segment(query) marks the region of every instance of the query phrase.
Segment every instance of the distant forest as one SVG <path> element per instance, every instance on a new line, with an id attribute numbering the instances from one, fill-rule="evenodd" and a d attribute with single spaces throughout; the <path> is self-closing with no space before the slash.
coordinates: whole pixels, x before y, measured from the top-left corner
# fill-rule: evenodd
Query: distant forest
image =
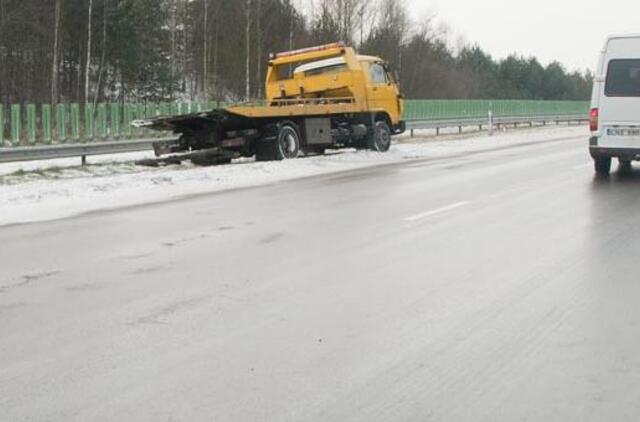
<path id="1" fill-rule="evenodd" d="M 408 98 L 579 100 L 589 99 L 593 76 L 589 73 L 569 72 L 557 61 L 544 67 L 537 59 L 515 55 L 497 61 L 476 45 L 453 48 L 442 31 L 438 31 L 432 19 L 416 20 L 401 0 L 301 0 L 304 9 L 291 0 L 0 0 L 0 103 L 129 102 L 186 100 L 219 100 L 232 101 L 262 97 L 266 62 L 270 53 L 342 40 L 356 47 L 360 53 L 382 56 L 397 70 L 403 90 Z"/>

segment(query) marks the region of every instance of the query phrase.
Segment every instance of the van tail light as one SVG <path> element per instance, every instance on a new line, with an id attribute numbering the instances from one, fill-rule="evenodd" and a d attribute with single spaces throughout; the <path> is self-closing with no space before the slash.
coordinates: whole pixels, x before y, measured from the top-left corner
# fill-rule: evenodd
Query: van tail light
<path id="1" fill-rule="evenodd" d="M 594 132 L 598 131 L 599 123 L 599 109 L 597 108 L 592 108 L 590 112 L 590 129 L 593 133 Z"/>

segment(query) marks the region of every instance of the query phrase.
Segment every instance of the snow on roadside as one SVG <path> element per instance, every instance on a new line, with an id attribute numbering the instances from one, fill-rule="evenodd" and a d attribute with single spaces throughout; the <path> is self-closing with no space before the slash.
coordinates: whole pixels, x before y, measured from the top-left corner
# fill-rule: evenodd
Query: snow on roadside
<path id="1" fill-rule="evenodd" d="M 491 138 L 485 133 L 477 133 L 470 137 L 451 136 L 427 139 L 402 137 L 399 143 L 394 144 L 390 152 L 383 154 L 367 151 L 345 150 L 321 156 L 278 162 L 256 162 L 245 159 L 231 165 L 208 167 L 198 167 L 188 164 L 158 168 L 137 167 L 132 161 L 151 155 L 147 152 L 89 158 L 92 164 L 84 167 L 79 166 L 79 159 L 50 160 L 45 162 L 19 163 L 0 165 L 0 225 L 48 220 L 67 217 L 91 211 L 169 200 L 187 195 L 269 184 L 275 182 L 421 158 L 449 156 L 467 152 L 554 138 L 588 136 L 587 129 L 583 126 L 546 129 L 521 130 L 497 134 Z"/>

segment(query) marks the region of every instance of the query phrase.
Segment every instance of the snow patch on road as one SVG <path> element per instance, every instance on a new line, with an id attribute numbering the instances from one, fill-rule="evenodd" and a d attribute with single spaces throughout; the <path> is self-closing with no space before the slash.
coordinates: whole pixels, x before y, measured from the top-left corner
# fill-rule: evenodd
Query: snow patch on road
<path id="1" fill-rule="evenodd" d="M 343 150 L 326 155 L 279 162 L 259 162 L 243 159 L 230 165 L 211 167 L 198 167 L 188 164 L 158 168 L 135 166 L 134 160 L 150 157 L 151 153 L 134 153 L 90 158 L 91 165 L 81 167 L 78 159 L 65 159 L 0 165 L 0 225 L 57 219 L 92 211 L 170 200 L 184 196 L 267 184 L 282 181 L 415 159 L 442 157 L 535 141 L 541 141 L 554 138 L 588 136 L 588 129 L 582 126 L 547 129 L 520 130 L 488 136 L 485 132 L 469 137 L 410 138 L 404 135 L 386 154 L 365 151 Z"/>

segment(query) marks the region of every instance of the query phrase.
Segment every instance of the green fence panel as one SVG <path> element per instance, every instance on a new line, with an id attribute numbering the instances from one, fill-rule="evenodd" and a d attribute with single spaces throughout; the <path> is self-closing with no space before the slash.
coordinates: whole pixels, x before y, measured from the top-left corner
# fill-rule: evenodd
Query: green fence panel
<path id="1" fill-rule="evenodd" d="M 37 131 L 36 130 L 37 123 L 36 112 L 36 108 L 35 104 L 26 104 L 26 112 L 27 134 L 27 139 L 29 144 L 35 144 L 36 142 Z"/>
<path id="2" fill-rule="evenodd" d="M 160 105 L 158 107 L 159 112 L 161 116 L 167 116 L 171 114 L 171 104 L 167 103 L 160 103 Z"/>
<path id="3" fill-rule="evenodd" d="M 554 101 L 498 100 L 408 100 L 405 104 L 405 120 L 440 120 L 464 118 L 480 118 L 488 116 L 490 109 L 495 117 L 511 117 L 535 115 L 540 116 L 559 116 L 588 113 L 589 104 L 585 101 Z"/>
<path id="4" fill-rule="evenodd" d="M 52 141 L 52 118 L 51 107 L 48 103 L 41 106 L 41 122 L 43 142 L 49 145 Z"/>
<path id="5" fill-rule="evenodd" d="M 24 106 L 24 118 L 21 105 L 0 106 L 0 144 L 8 137 L 12 145 L 60 142 L 100 139 L 112 139 L 153 136 L 161 136 L 165 134 L 144 128 L 134 128 L 130 125 L 133 120 L 163 116 L 202 112 L 225 106 L 223 102 L 165 102 L 144 104 L 138 103 L 85 105 L 73 104 L 57 104 L 54 108 L 47 104 L 42 105 L 38 113 L 37 105 L 29 104 Z M 549 116 L 550 120 L 567 115 L 588 114 L 589 103 L 585 101 L 543 101 L 519 100 L 435 100 L 407 100 L 405 104 L 404 117 L 406 121 L 429 120 L 481 119 L 488 116 L 490 110 L 495 117 Z"/>
<path id="6" fill-rule="evenodd" d="M 134 106 L 130 104 L 124 104 L 123 109 L 123 120 L 122 125 L 123 123 L 122 130 L 123 136 L 127 138 L 131 137 L 132 133 L 132 129 L 131 123 L 134 119 Z"/>
<path id="7" fill-rule="evenodd" d="M 136 136 L 137 132 L 136 128 L 132 127 L 131 122 L 136 119 L 137 107 L 135 104 L 125 104 L 125 118 L 123 122 L 123 129 L 127 135 L 127 137 L 131 137 Z"/>
<path id="8" fill-rule="evenodd" d="M 171 104 L 169 103 L 161 103 L 159 107 L 160 109 L 160 115 L 162 116 L 166 116 L 171 114 Z"/>
<path id="9" fill-rule="evenodd" d="M 107 105 L 103 103 L 97 104 L 96 113 L 96 123 L 97 127 L 96 133 L 97 137 L 103 139 L 107 138 L 108 134 L 107 125 Z"/>
<path id="10" fill-rule="evenodd" d="M 89 103 L 84 103 L 84 141 L 90 141 L 94 140 L 95 136 L 95 107 Z"/>
<path id="11" fill-rule="evenodd" d="M 80 130 L 80 104 L 71 104 L 70 107 L 71 134 L 72 142 L 79 142 L 81 137 Z"/>
<path id="12" fill-rule="evenodd" d="M 113 103 L 115 104 L 110 104 L 109 117 L 109 134 L 110 138 L 115 139 L 120 138 L 121 134 L 122 109 L 122 105 Z"/>
<path id="13" fill-rule="evenodd" d="M 67 142 L 67 110 L 66 105 L 62 104 L 58 104 L 56 107 L 56 126 L 57 138 L 58 142 L 63 143 Z"/>
<path id="14" fill-rule="evenodd" d="M 135 108 L 135 120 L 140 120 L 145 119 L 146 111 L 146 105 L 144 104 L 137 104 Z M 148 130 L 144 128 L 135 128 L 136 136 L 145 136 Z"/>
<path id="15" fill-rule="evenodd" d="M 21 114 L 21 106 L 15 104 L 11 106 L 11 141 L 14 146 L 20 144 L 21 132 L 22 127 Z"/>
<path id="16" fill-rule="evenodd" d="M 157 104 L 153 103 L 148 103 L 146 109 L 146 113 L 145 117 L 148 118 L 153 118 L 157 117 L 159 108 Z"/>

